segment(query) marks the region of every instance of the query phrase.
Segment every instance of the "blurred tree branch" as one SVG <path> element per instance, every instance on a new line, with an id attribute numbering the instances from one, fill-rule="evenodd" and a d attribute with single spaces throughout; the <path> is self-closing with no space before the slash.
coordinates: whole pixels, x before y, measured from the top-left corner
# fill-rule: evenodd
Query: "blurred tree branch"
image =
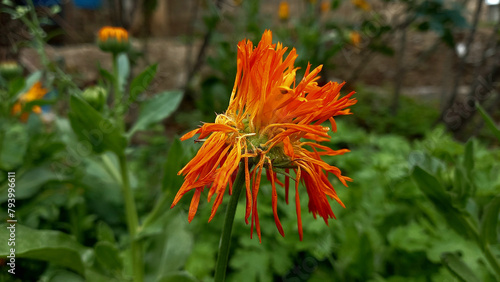
<path id="1" fill-rule="evenodd" d="M 402 86 L 405 76 L 406 72 L 406 68 L 404 66 L 404 59 L 406 50 L 407 36 L 407 26 L 401 29 L 401 31 L 397 57 L 397 72 L 395 76 L 394 86 L 393 103 L 392 101 L 391 111 L 393 115 L 397 115 L 398 110 L 399 106 L 400 95 Z"/>
<path id="2" fill-rule="evenodd" d="M 448 100 L 444 105 L 439 118 L 436 122 L 443 121 L 446 114 L 451 108 L 454 104 L 456 100 L 458 94 L 458 90 L 459 84 L 462 79 L 465 69 L 465 65 L 470 51 L 471 45 L 474 39 L 476 33 L 479 20 L 484 0 L 477 0 L 476 9 L 474 13 L 472 26 L 467 38 L 465 42 L 465 53 L 460 58 L 457 72 L 456 72 L 452 90 L 449 96 Z"/>
<path id="3" fill-rule="evenodd" d="M 481 97 L 495 90 L 495 79 L 499 76 L 500 58 L 500 45 L 498 41 L 498 34 L 500 31 L 500 18 L 499 18 L 492 30 L 490 34 L 485 47 L 482 53 L 480 60 L 476 63 L 474 75 L 474 80 L 471 86 L 468 96 L 468 100 L 472 99 L 480 103 L 485 102 L 477 98 Z M 497 95 L 496 99 L 487 106 L 484 106 L 485 110 L 490 113 L 500 105 L 500 95 Z M 464 119 L 461 129 L 463 131 L 468 122 L 472 121 L 475 115 L 476 111 L 472 111 L 470 115 Z M 484 126 L 484 121 L 481 119 L 476 126 L 475 125 L 473 135 L 477 135 L 482 127 Z M 484 65 L 488 62 L 492 62 L 491 66 L 485 70 Z M 500 6 L 495 7 L 500 10 Z M 493 58 L 490 61 L 489 58 Z"/>
<path id="4" fill-rule="evenodd" d="M 192 97 L 193 93 L 189 91 L 189 86 L 194 76 L 198 71 L 201 67 L 204 61 L 206 51 L 209 45 L 214 32 L 217 26 L 220 21 L 220 17 L 217 13 L 221 8 L 222 0 L 216 0 L 214 4 L 216 11 L 215 10 L 216 15 L 213 15 L 213 20 L 212 24 L 207 26 L 208 28 L 204 36 L 202 44 L 198 52 L 196 61 L 188 71 L 188 76 L 187 74 L 186 82 L 184 87 L 186 98 L 187 98 L 193 101 L 194 97 Z"/>
<path id="5" fill-rule="evenodd" d="M 356 81 L 366 66 L 368 66 L 370 61 L 375 57 L 375 50 L 368 48 L 363 48 L 360 55 L 362 57 L 356 67 L 354 67 L 349 78 L 345 81 Z M 402 21 L 400 23 L 396 23 L 393 28 L 383 35 L 380 41 L 379 45 L 388 45 L 390 41 L 394 38 L 394 33 L 402 29 L 406 29 L 409 25 L 415 21 L 416 17 L 413 13 L 407 17 Z M 368 47 L 372 45 L 378 37 L 374 36 L 375 37 L 370 37 L 367 45 Z"/>
<path id="6" fill-rule="evenodd" d="M 192 55 L 194 44 L 193 40 L 194 34 L 194 27 L 196 20 L 198 17 L 198 12 L 199 0 L 195 0 L 192 3 L 190 14 L 191 21 L 190 19 L 190 24 L 188 25 L 187 36 L 191 42 L 188 43 L 185 59 L 185 66 L 187 67 L 187 71 L 191 70 L 189 69 L 192 64 Z M 186 88 L 188 81 L 186 81 Z"/>

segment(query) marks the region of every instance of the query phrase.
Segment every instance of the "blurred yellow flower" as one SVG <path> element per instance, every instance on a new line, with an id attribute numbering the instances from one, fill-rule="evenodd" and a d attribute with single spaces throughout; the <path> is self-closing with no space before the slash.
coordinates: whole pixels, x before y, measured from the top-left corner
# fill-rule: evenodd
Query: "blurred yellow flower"
<path id="1" fill-rule="evenodd" d="M 48 91 L 47 89 L 43 88 L 41 82 L 36 82 L 26 93 L 22 94 L 18 101 L 14 105 L 12 109 L 11 114 L 15 116 L 21 113 L 20 118 L 22 122 L 26 122 L 29 117 L 29 110 L 35 113 L 40 114 L 42 111 L 41 107 L 37 105 L 34 106 L 30 109 L 25 109 L 23 113 L 23 108 L 26 103 L 41 99 L 45 96 Z"/>
<path id="2" fill-rule="evenodd" d="M 356 7 L 365 11 L 370 11 L 371 9 L 371 7 L 369 3 L 365 0 L 351 0 L 351 1 Z"/>
<path id="3" fill-rule="evenodd" d="M 129 41 L 129 34 L 124 28 L 118 27 L 104 26 L 99 30 L 98 35 L 98 44 L 101 49 L 106 52 L 118 53 L 128 50 L 130 44 Z"/>
<path id="4" fill-rule="evenodd" d="M 287 20 L 289 17 L 289 5 L 287 1 L 281 1 L 279 6 L 278 15 L 280 20 Z"/>
<path id="5" fill-rule="evenodd" d="M 361 41 L 361 36 L 358 32 L 354 31 L 351 31 L 349 35 L 350 43 L 357 47 L 359 47 L 359 45 Z"/>

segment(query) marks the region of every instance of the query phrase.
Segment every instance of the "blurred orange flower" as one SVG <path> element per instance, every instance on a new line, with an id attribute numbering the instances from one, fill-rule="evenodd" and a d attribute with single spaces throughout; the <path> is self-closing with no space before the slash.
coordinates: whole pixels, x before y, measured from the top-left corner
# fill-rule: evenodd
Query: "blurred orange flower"
<path id="1" fill-rule="evenodd" d="M 19 115 L 21 112 L 20 118 L 22 122 L 26 122 L 29 117 L 29 110 L 35 113 L 40 114 L 42 111 L 41 107 L 37 105 L 34 106 L 30 109 L 23 109 L 26 103 L 41 99 L 45 96 L 48 91 L 47 89 L 43 88 L 41 82 L 36 82 L 26 93 L 22 94 L 18 101 L 13 106 L 11 113 L 13 115 Z"/>
<path id="2" fill-rule="evenodd" d="M 352 31 L 349 33 L 349 37 L 351 44 L 352 44 L 357 47 L 358 47 L 361 41 L 361 36 L 358 32 L 354 31 Z"/>
<path id="3" fill-rule="evenodd" d="M 279 6 L 278 15 L 280 20 L 287 20 L 289 17 L 289 5 L 287 1 L 281 1 Z"/>
<path id="4" fill-rule="evenodd" d="M 100 41 L 106 41 L 110 39 L 115 39 L 118 41 L 128 41 L 128 32 L 123 28 L 119 27 L 103 26 L 99 31 L 98 36 Z"/>
<path id="5" fill-rule="evenodd" d="M 321 1 L 320 8 L 321 12 L 324 13 L 328 12 L 330 9 L 330 2 L 328 1 L 323 1 L 322 3 Z"/>
<path id="6" fill-rule="evenodd" d="M 99 30 L 98 35 L 98 44 L 100 48 L 104 51 L 109 52 L 122 52 L 126 51 L 129 47 L 129 37 L 128 33 L 124 28 L 118 27 L 104 26 Z"/>
<path id="7" fill-rule="evenodd" d="M 371 7 L 369 3 L 365 0 L 351 0 L 351 1 L 356 7 L 365 11 L 370 11 L 371 9 Z"/>
<path id="8" fill-rule="evenodd" d="M 284 187 L 287 204 L 291 169 L 295 172 L 295 199 L 300 239 L 303 237 L 299 193 L 299 182 L 304 182 L 309 199 L 309 210 L 315 218 L 319 214 L 328 225 L 328 218 L 335 218 L 327 197 L 335 200 L 344 207 L 328 178 L 329 173 L 333 174 L 346 186 L 350 178 L 342 175 L 340 169 L 321 160 L 321 156 L 333 156 L 347 153 L 348 149 L 334 150 L 319 143 L 331 139 L 327 132 L 331 130 L 321 124 L 329 120 L 333 131 L 337 131 L 334 116 L 351 114 L 349 108 L 357 102 L 353 97 L 354 91 L 341 98 L 339 91 L 345 83 L 330 82 L 320 87 L 317 82 L 322 65 L 312 70 L 310 65 L 306 68 L 304 78 L 296 85 L 296 70 L 294 64 L 297 54 L 294 48 L 284 57 L 287 50 L 281 43 L 273 44 L 271 31 L 265 31 L 259 44 L 255 48 L 251 41 L 245 40 L 238 43 L 237 74 L 227 111 L 217 116 L 214 123 L 208 123 L 182 136 L 180 140 L 185 140 L 199 134 L 198 141 L 204 142 L 196 155 L 179 173 L 185 176 L 185 181 L 175 197 L 172 207 L 189 191 L 194 190 L 188 217 L 190 222 L 196 214 L 202 190 L 208 189 L 208 201 L 216 194 L 209 222 L 212 219 L 221 203 L 228 186 L 230 195 L 238 167 L 244 166 L 246 189 L 246 208 L 245 217 L 246 223 L 251 216 L 251 238 L 255 226 L 260 241 L 261 235 L 257 206 L 257 201 L 263 168 L 272 186 L 272 206 L 275 222 L 280 234 L 285 236 L 277 212 L 277 197 L 276 185 Z M 284 175 L 283 181 L 278 179 L 278 173 Z"/>

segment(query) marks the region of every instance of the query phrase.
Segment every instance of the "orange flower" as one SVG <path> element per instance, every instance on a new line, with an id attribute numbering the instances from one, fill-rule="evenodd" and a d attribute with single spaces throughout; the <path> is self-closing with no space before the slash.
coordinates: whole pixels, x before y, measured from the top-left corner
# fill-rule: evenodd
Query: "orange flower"
<path id="1" fill-rule="evenodd" d="M 371 9 L 371 7 L 369 3 L 365 0 L 351 0 L 351 1 L 356 7 L 365 11 L 370 11 Z"/>
<path id="2" fill-rule="evenodd" d="M 110 39 L 115 39 L 118 41 L 128 41 L 128 32 L 123 28 L 119 27 L 103 26 L 99 31 L 98 36 L 100 41 L 106 41 Z"/>
<path id="3" fill-rule="evenodd" d="M 272 187 L 272 204 L 275 222 L 280 233 L 284 237 L 284 232 L 278 217 L 276 183 L 284 188 L 288 204 L 289 170 L 295 171 L 295 198 L 300 239 L 303 237 L 299 196 L 299 184 L 302 179 L 309 197 L 309 210 L 315 218 L 319 214 L 328 225 L 328 218 L 335 218 L 326 196 L 334 199 L 343 206 L 328 178 L 328 174 L 332 173 L 345 185 L 350 178 L 342 175 L 339 169 L 322 161 L 321 156 L 333 156 L 347 153 L 347 149 L 333 150 L 318 143 L 331 139 L 327 132 L 331 129 L 320 125 L 329 119 L 333 132 L 337 128 L 333 116 L 350 114 L 348 107 L 356 103 L 356 99 L 350 99 L 354 92 L 340 98 L 339 91 L 344 84 L 330 82 L 321 87 L 316 83 L 322 65 L 311 71 L 309 64 L 302 80 L 296 85 L 296 70 L 293 63 L 298 56 L 293 48 L 284 59 L 283 57 L 287 50 L 281 43 L 272 44 L 272 31 L 265 31 L 259 44 L 254 48 L 252 42 L 244 40 L 238 43 L 237 74 L 227 111 L 217 116 L 214 123 L 208 123 L 182 136 L 181 140 L 186 140 L 199 133 L 198 141 L 205 141 L 196 155 L 179 173 L 185 176 L 185 181 L 175 197 L 172 207 L 176 205 L 183 195 L 192 190 L 194 194 L 190 206 L 188 220 L 192 220 L 197 210 L 201 192 L 207 187 L 208 191 L 208 202 L 215 195 L 210 221 L 216 212 L 229 185 L 230 195 L 236 172 L 241 165 L 245 167 L 246 197 L 246 223 L 251 216 L 251 235 L 255 224 L 260 241 L 261 235 L 257 207 L 257 198 L 260 186 L 262 172 L 264 168 Z M 284 174 L 284 181 L 278 180 L 277 173 Z"/>
<path id="4" fill-rule="evenodd" d="M 361 36 L 358 32 L 354 31 L 351 31 L 349 34 L 349 38 L 351 43 L 355 46 L 358 47 L 361 41 Z"/>
<path id="5" fill-rule="evenodd" d="M 320 5 L 320 9 L 322 13 L 327 13 L 330 9 L 330 2 L 328 1 L 322 1 Z"/>
<path id="6" fill-rule="evenodd" d="M 126 51 L 129 47 L 129 37 L 128 33 L 124 28 L 118 27 L 104 26 L 99 30 L 98 35 L 98 44 L 100 48 L 104 51 L 109 52 L 115 52 L 117 53 Z"/>
<path id="7" fill-rule="evenodd" d="M 26 103 L 33 101 L 42 99 L 49 90 L 42 88 L 42 84 L 40 82 L 36 82 L 26 93 L 22 94 L 18 101 L 14 105 L 11 111 L 12 115 L 17 115 L 21 113 L 20 117 L 22 122 L 26 122 L 29 117 L 29 112 L 30 110 L 35 113 L 40 114 L 42 111 L 40 106 L 36 105 L 29 109 L 25 109 L 23 113 L 23 108 Z"/>
<path id="8" fill-rule="evenodd" d="M 289 5 L 287 1 L 281 1 L 279 5 L 278 15 L 280 20 L 287 20 L 289 17 Z"/>

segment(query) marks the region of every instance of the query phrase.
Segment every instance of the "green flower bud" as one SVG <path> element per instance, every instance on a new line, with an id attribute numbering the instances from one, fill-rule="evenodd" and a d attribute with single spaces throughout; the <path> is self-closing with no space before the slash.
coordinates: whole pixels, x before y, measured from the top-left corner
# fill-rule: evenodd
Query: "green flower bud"
<path id="1" fill-rule="evenodd" d="M 106 102 L 108 93 L 106 89 L 100 86 L 93 86 L 86 88 L 82 94 L 83 99 L 98 111 L 101 111 Z"/>
<path id="2" fill-rule="evenodd" d="M 22 75 L 23 71 L 22 67 L 15 61 L 6 61 L 0 63 L 0 75 L 6 79 L 8 80 L 19 76 Z"/>

